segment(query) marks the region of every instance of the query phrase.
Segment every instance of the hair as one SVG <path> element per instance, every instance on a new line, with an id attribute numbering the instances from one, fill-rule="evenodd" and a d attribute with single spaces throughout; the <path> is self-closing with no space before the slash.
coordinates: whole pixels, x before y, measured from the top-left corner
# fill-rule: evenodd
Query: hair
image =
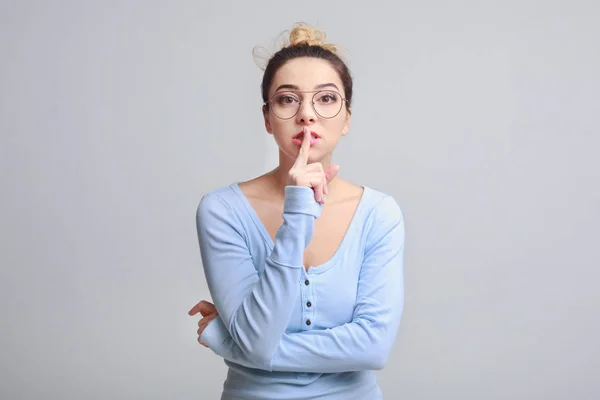
<path id="1" fill-rule="evenodd" d="M 338 46 L 329 43 L 325 43 L 326 35 L 323 31 L 317 28 L 309 26 L 303 23 L 297 23 L 289 33 L 288 44 L 284 46 L 269 59 L 265 68 L 261 85 L 262 98 L 266 108 L 268 110 L 269 91 L 273 82 L 276 72 L 287 62 L 295 58 L 308 57 L 326 60 L 337 72 L 342 82 L 345 94 L 347 111 L 350 111 L 353 89 L 353 80 L 349 69 L 344 61 L 340 58 Z"/>

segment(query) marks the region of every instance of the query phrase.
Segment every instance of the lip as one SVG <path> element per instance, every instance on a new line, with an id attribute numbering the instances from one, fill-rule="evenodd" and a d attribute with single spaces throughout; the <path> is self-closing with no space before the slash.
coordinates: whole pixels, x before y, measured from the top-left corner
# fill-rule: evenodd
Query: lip
<path id="1" fill-rule="evenodd" d="M 301 146 L 304 139 L 304 133 L 305 132 L 301 131 L 292 138 L 292 142 L 296 145 Z M 310 133 L 311 135 L 310 146 L 314 145 L 320 140 L 320 136 L 315 132 L 311 131 Z"/>
<path id="2" fill-rule="evenodd" d="M 293 138 L 294 139 L 299 139 L 299 140 L 303 138 L 304 136 L 304 131 L 300 131 L 300 132 L 296 134 Z M 311 136 L 317 139 L 320 139 L 320 137 L 316 132 L 312 131 L 310 131 Z"/>

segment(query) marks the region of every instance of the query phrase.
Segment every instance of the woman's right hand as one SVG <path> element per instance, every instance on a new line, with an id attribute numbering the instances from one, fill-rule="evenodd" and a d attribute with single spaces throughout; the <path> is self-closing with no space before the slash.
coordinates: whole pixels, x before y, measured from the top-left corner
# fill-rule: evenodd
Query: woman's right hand
<path id="1" fill-rule="evenodd" d="M 325 204 L 325 196 L 327 193 L 327 185 L 336 175 L 339 171 L 339 165 L 333 164 L 324 169 L 320 162 L 308 164 L 311 137 L 310 130 L 306 127 L 303 128 L 304 133 L 303 140 L 297 158 L 288 175 L 288 185 L 309 187 L 313 189 L 315 196 L 315 200 L 321 204 Z"/>
<path id="2" fill-rule="evenodd" d="M 203 318 L 199 320 L 198 325 L 197 336 L 197 341 L 205 347 L 209 346 L 200 340 L 202 333 L 206 327 L 212 320 L 218 316 L 218 313 L 214 304 L 205 300 L 202 300 L 195 305 L 188 311 L 188 315 L 192 316 L 200 312 Z"/>

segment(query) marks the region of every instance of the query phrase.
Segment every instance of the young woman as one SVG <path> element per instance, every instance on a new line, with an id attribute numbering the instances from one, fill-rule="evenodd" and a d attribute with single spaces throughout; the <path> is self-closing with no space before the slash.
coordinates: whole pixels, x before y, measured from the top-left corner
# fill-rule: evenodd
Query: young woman
<path id="1" fill-rule="evenodd" d="M 263 113 L 266 131 L 273 136 L 279 148 L 279 165 L 273 170 L 251 180 L 223 187 L 203 195 L 197 210 L 197 228 L 203 267 L 214 304 L 202 300 L 189 311 L 189 315 L 202 314 L 198 331 L 199 341 L 224 359 L 229 368 L 221 399 L 358 399 L 373 400 L 383 398 L 373 371 L 383 368 L 393 347 L 403 311 L 403 253 L 405 236 L 402 212 L 394 198 L 367 186 L 357 186 L 337 176 L 340 167 L 330 161 L 339 139 L 348 134 L 351 114 L 352 79 L 348 68 L 336 53 L 335 46 L 323 43 L 324 32 L 298 24 L 290 33 L 289 43 L 269 59 L 262 82 Z"/>

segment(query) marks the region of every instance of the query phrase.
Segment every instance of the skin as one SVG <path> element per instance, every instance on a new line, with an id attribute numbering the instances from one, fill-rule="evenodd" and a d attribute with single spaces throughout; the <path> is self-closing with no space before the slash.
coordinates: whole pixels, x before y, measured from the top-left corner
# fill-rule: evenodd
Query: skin
<path id="1" fill-rule="evenodd" d="M 272 135 L 279 148 L 279 164 L 275 169 L 244 184 L 249 187 L 258 188 L 264 200 L 277 207 L 283 204 L 285 186 L 290 185 L 311 187 L 315 194 L 315 200 L 323 205 L 322 218 L 328 211 L 334 216 L 337 208 L 347 207 L 348 201 L 356 198 L 358 187 L 338 177 L 339 165 L 331 163 L 332 153 L 342 137 L 348 135 L 351 113 L 344 104 L 339 114 L 333 118 L 328 119 L 322 118 L 315 112 L 310 101 L 315 90 L 327 84 L 326 89 L 336 91 L 345 97 L 342 81 L 337 73 L 326 60 L 312 58 L 297 58 L 287 62 L 276 73 L 269 91 L 269 100 L 275 93 L 291 90 L 287 88 L 280 88 L 281 85 L 293 85 L 297 87 L 294 91 L 302 97 L 302 103 L 296 116 L 287 120 L 280 119 L 270 110 L 263 106 L 263 113 L 265 128 L 268 134 Z M 205 328 L 218 314 L 214 305 L 203 299 L 188 311 L 188 315 L 193 316 L 200 313 L 203 318 L 198 322 L 198 342 L 206 347 L 200 340 L 200 336 Z M 319 140 L 311 146 L 311 131 L 319 134 Z M 301 142 L 292 140 L 299 132 L 305 132 Z"/>
<path id="2" fill-rule="evenodd" d="M 342 110 L 336 117 L 329 119 L 321 118 L 314 110 L 310 101 L 313 93 L 302 93 L 303 99 L 299 112 L 294 118 L 287 120 L 282 120 L 263 107 L 263 114 L 266 131 L 272 135 L 279 148 L 279 166 L 274 170 L 270 172 L 276 190 L 282 194 L 286 185 L 290 184 L 289 175 L 299 154 L 298 145 L 289 140 L 305 127 L 317 133 L 320 137 L 316 144 L 310 148 L 307 164 L 313 164 L 311 168 L 322 168 L 330 177 L 330 182 L 339 170 L 339 166 L 331 164 L 332 154 L 340 139 L 348 134 L 350 123 L 350 114 L 344 105 Z M 326 60 L 311 58 L 298 58 L 289 61 L 280 68 L 275 75 L 270 89 L 268 98 L 281 91 L 288 91 L 289 89 L 278 89 L 281 85 L 292 84 L 304 92 L 316 90 L 318 85 L 332 83 L 336 87 L 327 87 L 337 91 L 345 97 L 342 81 L 337 73 Z M 320 192 L 316 191 L 315 196 L 317 201 L 323 200 Z"/>

